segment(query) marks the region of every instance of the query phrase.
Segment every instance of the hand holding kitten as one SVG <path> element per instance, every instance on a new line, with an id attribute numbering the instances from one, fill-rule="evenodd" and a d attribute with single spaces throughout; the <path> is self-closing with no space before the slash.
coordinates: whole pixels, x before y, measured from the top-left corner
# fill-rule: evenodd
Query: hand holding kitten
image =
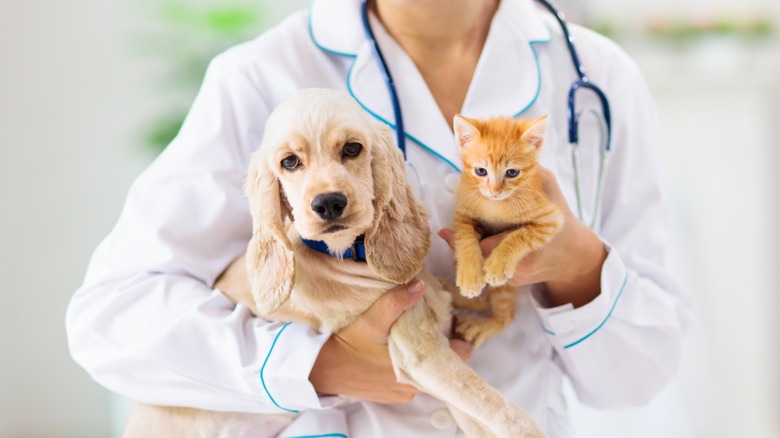
<path id="1" fill-rule="evenodd" d="M 538 283 L 547 283 L 550 307 L 571 302 L 576 308 L 586 304 L 596 297 L 600 290 L 600 271 L 607 254 L 605 247 L 597 235 L 574 215 L 568 206 L 554 175 L 550 170 L 540 166 L 539 171 L 542 177 L 544 190 L 547 196 L 560 210 L 564 218 L 562 227 L 555 237 L 543 247 L 530 253 L 518 262 L 512 275 L 507 281 L 508 285 L 517 287 Z M 487 258 L 510 231 L 506 231 L 480 240 L 480 246 L 483 257 Z M 438 234 L 454 249 L 454 230 L 444 228 Z"/>

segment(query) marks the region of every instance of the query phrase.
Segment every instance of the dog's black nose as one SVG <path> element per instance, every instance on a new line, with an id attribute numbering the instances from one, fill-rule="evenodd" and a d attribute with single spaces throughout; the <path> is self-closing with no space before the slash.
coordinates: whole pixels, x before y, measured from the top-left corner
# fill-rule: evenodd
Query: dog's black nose
<path id="1" fill-rule="evenodd" d="M 319 215 L 322 219 L 329 220 L 333 220 L 339 218 L 343 213 L 347 205 L 347 197 L 340 193 L 326 193 L 318 195 L 314 198 L 311 204 L 311 209 Z"/>

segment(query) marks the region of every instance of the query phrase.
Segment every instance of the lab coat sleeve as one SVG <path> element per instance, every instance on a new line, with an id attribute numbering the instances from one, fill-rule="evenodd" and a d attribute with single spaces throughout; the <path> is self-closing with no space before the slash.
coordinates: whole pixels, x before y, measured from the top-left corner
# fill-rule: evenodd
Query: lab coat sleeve
<path id="1" fill-rule="evenodd" d="M 544 329 L 551 338 L 557 354 L 556 358 L 570 379 L 579 398 L 589 405 L 605 408 L 634 406 L 644 404 L 660 391 L 672 377 L 680 360 L 682 339 L 691 318 L 690 304 L 668 273 L 664 258 L 666 245 L 665 220 L 661 187 L 661 159 L 657 115 L 647 86 L 636 65 L 620 52 L 611 59 L 607 76 L 600 81 L 610 99 L 613 117 L 613 151 L 607 168 L 600 235 L 608 252 L 601 274 L 601 294 L 591 302 L 574 310 L 571 305 L 549 308 L 534 302 Z"/>
<path id="2" fill-rule="evenodd" d="M 244 251 L 251 232 L 251 219 L 242 189 L 249 155 L 259 144 L 269 109 L 261 91 L 229 52 L 216 58 L 210 65 L 202 87 L 178 137 L 132 185 L 118 223 L 93 254 L 83 286 L 73 295 L 66 316 L 67 333 L 72 356 L 98 383 L 115 392 L 141 402 L 164 405 L 187 406 L 215 410 L 272 413 L 321 408 L 333 399 L 319 398 L 307 377 L 327 334 L 319 334 L 304 324 L 271 323 L 252 316 L 244 306 L 235 306 L 211 285 L 229 263 Z"/>

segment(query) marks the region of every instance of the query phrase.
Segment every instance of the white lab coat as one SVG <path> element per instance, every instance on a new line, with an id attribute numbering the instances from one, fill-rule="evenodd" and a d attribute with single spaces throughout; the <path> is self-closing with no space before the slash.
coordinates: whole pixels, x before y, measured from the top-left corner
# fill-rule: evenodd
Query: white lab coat
<path id="1" fill-rule="evenodd" d="M 303 87 L 326 87 L 349 91 L 369 113 L 390 124 L 394 123 L 388 92 L 362 32 L 358 0 L 320 0 L 252 41 L 233 48 L 211 62 L 201 90 L 178 137 L 133 184 L 118 223 L 94 254 L 83 286 L 75 293 L 67 313 L 68 336 L 73 357 L 102 385 L 125 396 L 148 403 L 198 407 L 212 410 L 269 413 L 299 411 L 303 414 L 279 436 L 451 437 L 459 433 L 440 402 L 423 395 L 408 404 L 341 403 L 339 397 L 319 397 L 306 378 L 327 334 L 318 334 L 303 324 L 268 323 L 229 301 L 211 286 L 230 261 L 243 252 L 250 236 L 251 222 L 242 188 L 250 154 L 258 147 L 267 115 L 276 105 Z M 660 179 L 660 151 L 654 106 L 638 69 L 616 45 L 591 32 L 572 26 L 583 62 L 593 81 L 602 87 L 610 99 L 613 115 L 613 151 L 607 171 L 599 233 L 610 252 L 602 270 L 601 293 L 594 301 L 576 310 L 568 306 L 548 308 L 528 294 L 522 296 L 515 322 L 476 351 L 469 363 L 491 384 L 532 412 L 552 438 L 567 437 L 567 415 L 561 380 L 569 378 L 579 398 L 587 404 L 606 408 L 639 405 L 650 399 L 672 377 L 680 357 L 681 338 L 690 318 L 689 306 L 664 269 L 665 232 Z M 530 0 L 503 0 L 495 17 L 461 113 L 469 117 L 550 115 L 551 125 L 540 161 L 555 173 L 568 202 L 576 210 L 570 151 L 566 138 L 566 94 L 575 74 L 559 28 L 546 12 L 537 11 Z M 406 125 L 410 178 L 428 209 L 433 233 L 452 223 L 453 195 L 460 164 L 452 133 L 414 64 L 372 16 L 374 31 L 395 77 Z M 452 251 L 435 235 L 427 264 L 435 274 L 453 277 Z M 583 192 L 589 221 L 595 184 L 594 160 L 584 159 Z M 592 120 L 583 120 L 583 143 L 593 140 L 599 126 Z"/>

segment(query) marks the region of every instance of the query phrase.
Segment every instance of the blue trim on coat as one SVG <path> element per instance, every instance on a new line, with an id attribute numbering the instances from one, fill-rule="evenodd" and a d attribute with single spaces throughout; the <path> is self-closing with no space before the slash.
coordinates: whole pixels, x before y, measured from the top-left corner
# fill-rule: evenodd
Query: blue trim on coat
<path id="1" fill-rule="evenodd" d="M 628 277 L 628 272 L 626 271 L 623 282 L 610 310 L 604 319 L 596 328 L 580 339 L 567 345 L 563 346 L 564 349 L 567 349 L 576 345 L 582 342 L 587 339 L 601 329 L 602 327 L 607 321 L 611 316 L 624 290 L 627 283 Z M 548 334 L 553 336 L 557 336 L 556 333 L 548 329 L 542 324 L 540 324 L 544 332 L 548 333 Z"/>
<path id="2" fill-rule="evenodd" d="M 567 349 L 576 345 L 582 342 L 587 339 L 601 329 L 601 327 L 605 324 L 612 314 L 624 290 L 627 283 L 628 277 L 628 272 L 625 273 L 624 279 L 618 294 L 616 297 L 610 310 L 604 319 L 596 328 L 579 340 L 564 346 L 563 348 Z"/>
<path id="3" fill-rule="evenodd" d="M 351 87 L 350 80 L 355 62 L 353 62 L 349 68 L 346 80 L 347 89 L 349 93 L 358 104 L 368 113 L 376 119 L 389 127 L 394 131 L 396 131 L 396 125 L 383 118 L 363 104 L 354 93 Z M 453 163 L 425 144 L 415 137 L 405 132 L 405 137 L 423 148 L 445 162 L 455 170 L 460 172 L 460 169 Z"/>
<path id="4" fill-rule="evenodd" d="M 282 333 L 291 323 L 287 321 L 281 328 L 274 339 L 267 355 L 260 370 L 259 375 L 264 391 L 275 406 L 285 411 L 293 413 L 298 413 L 298 410 L 288 409 L 281 406 L 277 403 L 268 390 L 264 380 L 264 370 L 270 356 L 279 338 Z"/>
<path id="5" fill-rule="evenodd" d="M 353 92 L 350 84 L 350 80 L 357 55 L 357 53 L 348 53 L 335 51 L 327 48 L 319 44 L 314 35 L 312 23 L 312 12 L 310 7 L 308 19 L 309 36 L 315 46 L 326 53 L 353 58 L 353 62 L 350 66 L 346 79 L 346 83 L 349 93 L 365 111 L 381 122 L 385 124 L 395 131 L 397 130 L 395 124 L 383 118 L 371 110 L 360 101 Z M 534 40 L 527 42 L 532 49 L 537 70 L 538 86 L 535 94 L 531 101 L 524 107 L 516 113 L 513 117 L 518 117 L 530 108 L 537 101 L 540 94 L 542 83 L 542 75 L 535 44 L 548 43 L 552 41 L 552 33 L 551 36 L 545 40 Z M 405 133 L 405 137 L 434 155 L 446 163 L 455 170 L 460 173 L 461 169 L 449 160 L 438 153 L 433 149 L 408 133 Z"/>
<path id="6" fill-rule="evenodd" d="M 340 56 L 355 58 L 357 57 L 357 54 L 348 53 L 335 51 L 327 48 L 319 44 L 319 43 L 314 36 L 313 30 L 312 19 L 312 14 L 313 2 L 309 7 L 309 11 L 307 19 L 309 35 L 311 40 L 315 45 L 318 48 L 324 52 Z"/>
<path id="7" fill-rule="evenodd" d="M 537 101 L 541 91 L 542 83 L 542 79 L 541 68 L 539 62 L 538 55 L 535 44 L 544 43 L 550 43 L 552 40 L 552 36 L 546 40 L 539 40 L 529 41 L 534 57 L 537 68 L 538 87 L 534 96 L 530 102 L 513 116 L 515 118 L 520 116 L 532 106 Z"/>
<path id="8" fill-rule="evenodd" d="M 298 436 L 290 437 L 291 438 L 326 438 L 330 437 L 335 438 L 348 438 L 347 435 L 339 433 L 329 433 L 331 434 L 313 435 Z"/>

